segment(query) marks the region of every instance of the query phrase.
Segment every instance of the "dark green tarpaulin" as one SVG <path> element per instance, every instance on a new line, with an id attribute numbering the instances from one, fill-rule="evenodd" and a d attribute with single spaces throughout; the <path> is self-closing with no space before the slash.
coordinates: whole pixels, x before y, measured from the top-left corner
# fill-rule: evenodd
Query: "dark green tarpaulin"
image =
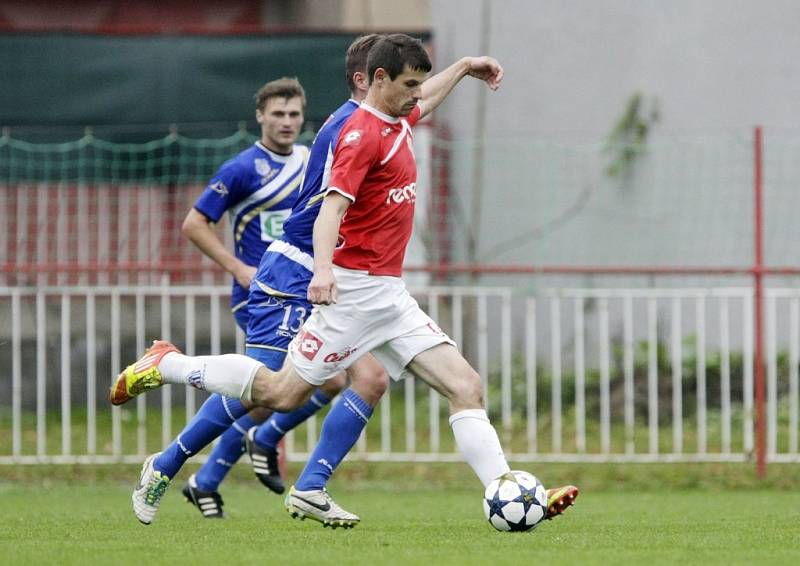
<path id="1" fill-rule="evenodd" d="M 123 36 L 68 34 L 1 34 L 0 39 L 0 126 L 27 126 L 56 128 L 112 125 L 227 122 L 225 134 L 231 134 L 230 123 L 254 120 L 253 94 L 265 82 L 283 76 L 297 76 L 307 90 L 307 120 L 318 123 L 343 102 L 348 93 L 344 77 L 344 52 L 355 34 L 310 34 L 259 36 Z M 212 135 L 208 129 L 201 134 Z"/>

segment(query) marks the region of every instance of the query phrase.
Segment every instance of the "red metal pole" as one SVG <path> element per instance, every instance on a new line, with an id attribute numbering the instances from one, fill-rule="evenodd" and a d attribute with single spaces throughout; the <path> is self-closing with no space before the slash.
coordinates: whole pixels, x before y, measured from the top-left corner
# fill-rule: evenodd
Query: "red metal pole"
<path id="1" fill-rule="evenodd" d="M 765 391 L 763 345 L 763 278 L 764 274 L 763 255 L 763 134 L 761 126 L 757 126 L 755 130 L 754 141 L 754 245 L 755 260 L 753 269 L 755 300 L 755 361 L 756 449 L 756 469 L 758 478 L 765 478 L 767 469 L 766 454 L 765 415 Z"/>

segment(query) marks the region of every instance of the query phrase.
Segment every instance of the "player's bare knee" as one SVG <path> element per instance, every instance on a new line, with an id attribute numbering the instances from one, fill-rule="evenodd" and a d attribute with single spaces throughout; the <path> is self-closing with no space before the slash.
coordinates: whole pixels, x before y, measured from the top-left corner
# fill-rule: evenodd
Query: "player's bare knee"
<path id="1" fill-rule="evenodd" d="M 369 371 L 362 371 L 354 372 L 350 375 L 351 383 L 351 388 L 366 402 L 371 406 L 375 406 L 388 388 L 390 382 L 390 378 L 384 368 L 379 364 L 375 364 L 369 367 Z"/>

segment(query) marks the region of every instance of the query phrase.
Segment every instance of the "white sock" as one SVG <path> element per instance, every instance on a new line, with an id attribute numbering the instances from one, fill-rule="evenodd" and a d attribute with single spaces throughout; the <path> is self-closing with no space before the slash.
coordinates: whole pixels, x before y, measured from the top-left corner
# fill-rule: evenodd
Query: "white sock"
<path id="1" fill-rule="evenodd" d="M 165 383 L 190 385 L 196 388 L 236 399 L 241 399 L 248 389 L 257 371 L 263 364 L 249 357 L 238 354 L 228 354 L 213 356 L 188 356 L 172 351 L 164 356 L 158 366 Z"/>
<path id="2" fill-rule="evenodd" d="M 510 470 L 507 462 L 496 431 L 489 420 L 484 409 L 468 409 L 451 415 L 449 421 L 452 428 L 459 451 L 476 474 L 484 486 L 488 485 L 491 481 Z"/>

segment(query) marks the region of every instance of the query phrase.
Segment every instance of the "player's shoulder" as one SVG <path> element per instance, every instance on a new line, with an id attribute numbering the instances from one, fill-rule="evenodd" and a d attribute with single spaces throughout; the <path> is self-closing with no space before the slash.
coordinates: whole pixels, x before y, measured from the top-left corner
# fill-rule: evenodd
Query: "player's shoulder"
<path id="1" fill-rule="evenodd" d="M 336 135 L 350 119 L 355 111 L 359 108 L 358 103 L 352 99 L 351 98 L 330 115 L 321 128 L 318 135 L 331 137 Z"/>
<path id="2" fill-rule="evenodd" d="M 377 117 L 362 106 L 355 110 L 346 121 L 343 126 L 341 140 L 346 141 L 349 134 L 351 140 L 355 140 L 361 138 L 371 138 L 375 137 L 379 138 L 384 123 Z"/>
<path id="3" fill-rule="evenodd" d="M 241 151 L 237 154 L 229 158 L 221 164 L 218 170 L 219 173 L 230 175 L 236 174 L 248 171 L 252 169 L 254 161 L 258 154 L 255 143 L 249 147 Z"/>
<path id="4" fill-rule="evenodd" d="M 257 143 L 254 143 L 237 154 L 228 160 L 225 165 L 236 167 L 251 168 L 254 162 L 258 158 L 263 157 L 264 151 L 260 149 Z"/>
<path id="5" fill-rule="evenodd" d="M 308 146 L 301 144 L 293 144 L 293 154 L 298 156 L 305 160 L 308 158 L 310 150 Z"/>

